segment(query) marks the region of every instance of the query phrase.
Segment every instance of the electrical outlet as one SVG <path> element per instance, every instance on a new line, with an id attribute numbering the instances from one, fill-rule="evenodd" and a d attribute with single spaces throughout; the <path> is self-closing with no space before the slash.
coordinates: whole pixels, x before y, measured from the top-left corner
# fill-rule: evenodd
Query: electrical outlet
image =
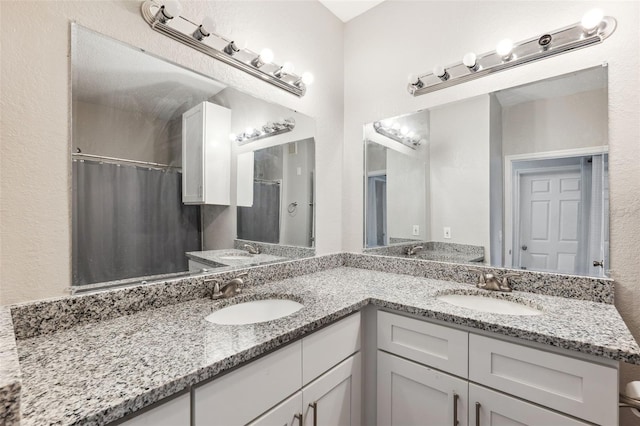
<path id="1" fill-rule="evenodd" d="M 450 239 L 451 237 L 451 228 L 449 227 L 444 227 L 444 238 L 446 239 Z"/>
<path id="2" fill-rule="evenodd" d="M 413 236 L 419 236 L 420 232 L 419 231 L 419 225 L 413 225 L 413 232 L 412 230 Z"/>

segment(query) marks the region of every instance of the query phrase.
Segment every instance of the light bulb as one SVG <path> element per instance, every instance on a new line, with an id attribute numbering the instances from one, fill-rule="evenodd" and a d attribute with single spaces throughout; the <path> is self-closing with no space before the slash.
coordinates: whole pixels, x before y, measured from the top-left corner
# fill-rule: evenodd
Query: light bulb
<path id="1" fill-rule="evenodd" d="M 398 131 L 399 131 L 401 127 L 399 123 L 395 122 L 391 127 L 393 130 Z"/>
<path id="2" fill-rule="evenodd" d="M 260 57 L 260 61 L 264 63 L 265 64 L 269 64 L 273 61 L 274 57 L 274 54 L 272 50 L 267 48 L 265 48 L 261 50 L 259 57 Z"/>
<path id="3" fill-rule="evenodd" d="M 250 127 L 248 127 L 245 129 L 245 133 L 248 137 L 249 136 L 253 135 L 255 131 L 254 128 Z"/>
<path id="4" fill-rule="evenodd" d="M 314 77 L 312 73 L 308 72 L 304 72 L 302 75 L 301 79 L 303 84 L 308 85 L 309 85 L 313 84 L 314 80 Z"/>
<path id="5" fill-rule="evenodd" d="M 602 20 L 604 16 L 602 9 L 593 9 L 585 13 L 581 21 L 581 24 L 584 29 L 589 32 L 594 30 L 598 27 Z"/>
<path id="6" fill-rule="evenodd" d="M 232 132 L 229 136 L 229 138 L 231 141 L 235 141 L 237 139 L 237 135 L 233 133 Z"/>
<path id="7" fill-rule="evenodd" d="M 204 38 L 209 36 L 214 30 L 214 24 L 213 19 L 209 17 L 205 17 L 201 25 L 196 29 L 192 35 L 195 39 L 200 40 Z"/>
<path id="8" fill-rule="evenodd" d="M 409 129 L 405 126 L 401 127 L 400 131 L 401 135 L 405 136 L 409 133 Z"/>
<path id="9" fill-rule="evenodd" d="M 496 53 L 500 56 L 505 59 L 508 59 L 511 55 L 514 46 L 512 40 L 508 39 L 503 39 L 497 44 L 496 49 Z"/>
<path id="10" fill-rule="evenodd" d="M 444 67 L 440 65 L 436 65 L 433 69 L 432 73 L 440 79 L 440 80 L 444 81 L 448 80 L 450 76 Z"/>
<path id="11" fill-rule="evenodd" d="M 385 119 L 380 122 L 380 123 L 383 127 L 388 128 L 390 127 L 392 123 L 391 120 L 387 119 Z"/>
<path id="12" fill-rule="evenodd" d="M 412 139 L 416 136 L 414 132 L 409 132 L 406 136 L 408 137 L 406 138 Z"/>
<path id="13" fill-rule="evenodd" d="M 477 58 L 476 54 L 472 52 L 467 52 L 463 57 L 463 64 L 468 68 L 473 71 L 475 71 L 478 69 Z"/>
<path id="14" fill-rule="evenodd" d="M 170 19 L 174 18 L 180 15 L 180 14 L 182 10 L 181 4 L 177 1 L 173 0 L 168 0 L 170 1 L 167 1 L 163 4 L 164 8 L 164 14 Z"/>

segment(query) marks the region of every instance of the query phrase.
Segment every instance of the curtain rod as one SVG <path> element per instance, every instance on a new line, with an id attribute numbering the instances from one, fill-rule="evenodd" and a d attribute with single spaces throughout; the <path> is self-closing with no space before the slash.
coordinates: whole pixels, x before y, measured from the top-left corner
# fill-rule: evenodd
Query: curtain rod
<path id="1" fill-rule="evenodd" d="M 128 164 L 153 168 L 169 168 L 181 169 L 181 166 L 174 166 L 166 164 L 151 162 L 118 158 L 114 157 L 103 156 L 90 154 L 78 153 L 72 153 L 72 157 L 79 159 L 84 159 L 107 162 L 117 164 Z"/>

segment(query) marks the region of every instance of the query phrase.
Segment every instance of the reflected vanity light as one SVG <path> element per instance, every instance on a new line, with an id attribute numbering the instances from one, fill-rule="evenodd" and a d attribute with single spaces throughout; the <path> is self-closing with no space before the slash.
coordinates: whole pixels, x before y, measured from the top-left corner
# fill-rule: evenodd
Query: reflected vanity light
<path id="1" fill-rule="evenodd" d="M 515 43 L 508 39 L 504 39 L 496 46 L 496 50 L 477 55 L 473 53 L 467 53 L 461 62 L 445 66 L 438 65 L 429 73 L 410 75 L 407 87 L 408 92 L 415 97 L 479 78 L 491 74 L 567 52 L 601 43 L 615 31 L 618 22 L 613 17 L 605 16 L 601 10 L 595 9 L 586 13 L 580 22 L 525 40 Z"/>
<path id="2" fill-rule="evenodd" d="M 248 49 L 237 40 L 231 40 L 214 32 L 214 21 L 209 17 L 205 17 L 200 24 L 181 15 L 181 7 L 179 2 L 169 0 L 158 2 L 151 0 L 145 0 L 141 7 L 142 16 L 152 29 L 172 39 L 243 71 L 299 97 L 305 96 L 307 86 L 313 82 L 313 74 L 304 72 L 301 76 L 296 75 L 290 62 L 281 66 L 273 63 L 273 52 L 269 49 L 264 49 L 258 54 Z"/>
<path id="3" fill-rule="evenodd" d="M 373 123 L 374 130 L 379 134 L 398 142 L 411 148 L 415 149 L 422 144 L 426 142 L 424 139 L 420 139 L 419 135 L 409 129 L 405 126 L 402 126 L 398 123 L 390 123 L 386 120 L 381 121 L 377 121 Z"/>
<path id="4" fill-rule="evenodd" d="M 286 119 L 282 118 L 274 122 L 269 122 L 259 128 L 247 127 L 243 133 L 239 134 L 230 134 L 229 137 L 231 141 L 236 141 L 239 145 L 243 145 L 258 140 L 288 132 L 294 129 L 296 124 L 294 118 L 291 117 Z"/>

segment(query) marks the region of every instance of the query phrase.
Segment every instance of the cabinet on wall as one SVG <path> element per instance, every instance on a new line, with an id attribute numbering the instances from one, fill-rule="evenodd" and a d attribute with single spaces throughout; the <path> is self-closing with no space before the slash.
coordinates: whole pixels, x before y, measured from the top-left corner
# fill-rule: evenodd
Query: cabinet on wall
<path id="1" fill-rule="evenodd" d="M 618 419 L 617 394 L 618 371 L 615 367 L 542 350 L 390 313 L 378 311 L 378 347 L 377 420 L 380 425 L 448 424 L 462 426 L 469 424 L 486 426 L 511 424 L 528 425 L 552 424 L 556 425 L 617 424 Z"/>
<path id="2" fill-rule="evenodd" d="M 229 138 L 231 117 L 231 110 L 215 104 L 205 101 L 184 113 L 182 117 L 182 198 L 184 204 L 203 204 L 230 205 L 231 142 Z"/>

